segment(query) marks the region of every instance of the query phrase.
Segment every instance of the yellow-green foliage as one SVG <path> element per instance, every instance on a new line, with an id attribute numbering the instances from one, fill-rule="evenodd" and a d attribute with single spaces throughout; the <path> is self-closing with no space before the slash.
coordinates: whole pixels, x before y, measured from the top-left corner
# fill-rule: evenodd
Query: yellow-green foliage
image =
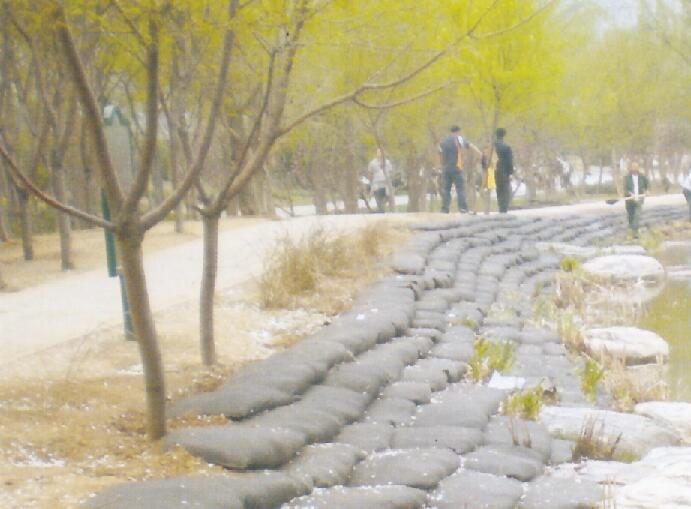
<path id="1" fill-rule="evenodd" d="M 507 398 L 503 406 L 503 414 L 529 420 L 536 420 L 542 407 L 543 403 L 544 390 L 540 384 L 538 386 L 514 393 Z"/>
<path id="2" fill-rule="evenodd" d="M 581 388 L 589 402 L 594 402 L 596 398 L 598 385 L 603 377 L 605 372 L 605 370 L 599 366 L 597 362 L 592 359 L 587 359 L 579 374 L 581 379 Z"/>
<path id="3" fill-rule="evenodd" d="M 576 259 L 572 257 L 563 257 L 560 262 L 560 269 L 565 272 L 573 272 L 580 267 L 580 262 Z"/>
<path id="4" fill-rule="evenodd" d="M 507 342 L 493 343 L 484 338 L 480 337 L 474 342 L 474 354 L 469 363 L 469 377 L 471 381 L 478 382 L 483 381 L 495 371 L 502 373 L 510 370 L 514 359 L 515 349 L 511 343 Z"/>

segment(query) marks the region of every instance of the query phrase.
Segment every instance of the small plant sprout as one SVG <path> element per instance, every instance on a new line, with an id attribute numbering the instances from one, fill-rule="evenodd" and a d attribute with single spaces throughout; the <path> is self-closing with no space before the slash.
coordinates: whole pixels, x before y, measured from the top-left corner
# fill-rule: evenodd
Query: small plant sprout
<path id="1" fill-rule="evenodd" d="M 602 379 L 606 371 L 594 360 L 590 358 L 587 358 L 583 367 L 579 373 L 581 380 L 581 388 L 588 401 L 592 403 L 596 400 L 598 385 Z"/>
<path id="2" fill-rule="evenodd" d="M 536 420 L 543 405 L 544 388 L 540 385 L 520 391 L 510 395 L 503 403 L 502 410 L 504 414 L 510 416 L 528 420 Z"/>
<path id="3" fill-rule="evenodd" d="M 563 257 L 560 262 L 560 269 L 565 272 L 570 272 L 568 273 L 575 272 L 580 266 L 580 262 L 576 258 L 570 257 Z"/>
<path id="4" fill-rule="evenodd" d="M 479 337 L 474 344 L 474 353 L 469 362 L 468 378 L 475 383 L 484 381 L 495 371 L 502 373 L 507 372 L 512 366 L 515 353 L 515 349 L 512 343 L 506 342 L 494 343 L 483 337 Z"/>

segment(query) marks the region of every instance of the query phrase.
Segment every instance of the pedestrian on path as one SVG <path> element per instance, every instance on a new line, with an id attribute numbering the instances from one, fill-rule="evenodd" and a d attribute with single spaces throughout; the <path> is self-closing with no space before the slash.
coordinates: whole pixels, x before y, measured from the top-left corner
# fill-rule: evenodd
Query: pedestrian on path
<path id="1" fill-rule="evenodd" d="M 491 207 L 491 200 L 492 194 L 496 189 L 495 169 L 497 162 L 497 156 L 495 150 L 490 150 L 490 146 L 485 146 L 483 149 L 483 154 L 481 164 L 483 170 L 482 183 L 482 192 L 483 210 L 486 215 L 489 214 Z"/>
<path id="2" fill-rule="evenodd" d="M 640 168 L 638 162 L 632 162 L 629 166 L 629 174 L 624 177 L 624 187 L 625 205 L 627 213 L 629 229 L 636 240 L 639 237 L 638 232 L 643 203 L 647 192 L 649 188 L 649 181 L 645 175 L 640 174 Z"/>
<path id="3" fill-rule="evenodd" d="M 687 174 L 682 183 L 682 188 L 685 199 L 686 199 L 689 213 L 689 221 L 691 221 L 691 165 L 687 170 Z"/>
<path id="4" fill-rule="evenodd" d="M 495 150 L 497 157 L 497 161 L 495 169 L 495 178 L 498 207 L 500 213 L 507 213 L 511 197 L 511 187 L 510 180 L 514 170 L 513 161 L 513 156 L 511 147 L 504 142 L 506 131 L 504 128 L 497 128 L 496 133 Z"/>
<path id="5" fill-rule="evenodd" d="M 368 172 L 371 184 L 371 190 L 374 195 L 377 206 L 377 213 L 384 213 L 387 200 L 390 178 L 393 171 L 393 167 L 391 161 L 384 157 L 382 150 L 378 147 L 375 158 L 370 161 L 368 168 Z"/>
<path id="6" fill-rule="evenodd" d="M 450 135 L 441 142 L 438 148 L 440 161 L 440 165 L 442 169 L 442 213 L 449 213 L 451 198 L 451 187 L 455 186 L 457 197 L 458 209 L 460 213 L 468 213 L 468 206 L 466 202 L 463 169 L 464 169 L 463 158 L 463 149 L 472 149 L 478 156 L 482 156 L 481 151 L 473 144 L 461 136 L 459 126 L 454 125 L 450 129 Z"/>

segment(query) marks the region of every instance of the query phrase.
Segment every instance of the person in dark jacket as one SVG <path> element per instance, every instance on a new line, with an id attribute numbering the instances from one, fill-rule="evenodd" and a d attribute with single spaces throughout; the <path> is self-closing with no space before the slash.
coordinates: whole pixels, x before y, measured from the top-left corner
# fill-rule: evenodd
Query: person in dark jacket
<path id="1" fill-rule="evenodd" d="M 495 149 L 497 160 L 495 170 L 495 178 L 498 207 L 500 213 L 507 213 L 511 197 L 511 193 L 510 177 L 513 172 L 513 157 L 511 147 L 503 141 L 507 131 L 503 128 L 497 128 L 496 133 Z"/>
<path id="2" fill-rule="evenodd" d="M 464 167 L 463 160 L 463 149 L 472 149 L 477 155 L 482 156 L 481 151 L 474 145 L 460 135 L 460 127 L 456 126 L 452 126 L 450 130 L 450 135 L 441 142 L 438 147 L 440 160 L 440 164 L 442 168 L 441 183 L 442 204 L 441 211 L 444 213 L 449 213 L 451 197 L 451 187 L 455 185 L 457 195 L 458 207 L 460 213 L 468 213 L 468 206 L 466 201 L 465 192 L 463 171 Z"/>
<path id="3" fill-rule="evenodd" d="M 638 238 L 638 232 L 641 212 L 645 196 L 649 188 L 649 181 L 645 175 L 640 174 L 640 168 L 638 162 L 632 162 L 629 167 L 629 174 L 624 177 L 624 188 L 625 204 L 629 227 L 634 238 Z"/>

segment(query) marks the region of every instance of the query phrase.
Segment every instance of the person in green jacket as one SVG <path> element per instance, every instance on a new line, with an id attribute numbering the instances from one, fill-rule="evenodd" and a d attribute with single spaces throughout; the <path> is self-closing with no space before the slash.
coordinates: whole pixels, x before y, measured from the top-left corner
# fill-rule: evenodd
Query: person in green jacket
<path id="1" fill-rule="evenodd" d="M 629 166 L 629 174 L 624 177 L 624 187 L 625 205 L 627 213 L 629 228 L 634 238 L 638 239 L 638 232 L 641 212 L 644 199 L 649 188 L 649 181 L 645 175 L 640 174 L 640 168 L 638 162 L 632 162 Z"/>

